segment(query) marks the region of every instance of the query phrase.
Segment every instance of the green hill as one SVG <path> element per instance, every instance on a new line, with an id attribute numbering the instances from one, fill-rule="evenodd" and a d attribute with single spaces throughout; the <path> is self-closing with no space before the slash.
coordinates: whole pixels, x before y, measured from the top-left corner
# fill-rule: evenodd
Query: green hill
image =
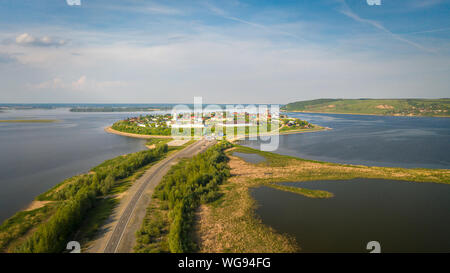
<path id="1" fill-rule="evenodd" d="M 320 99 L 305 101 L 301 101 L 290 103 L 281 108 L 282 110 L 287 111 L 326 113 L 353 114 L 387 115 L 402 116 L 427 116 L 450 117 L 450 99 L 446 98 L 444 99 Z"/>

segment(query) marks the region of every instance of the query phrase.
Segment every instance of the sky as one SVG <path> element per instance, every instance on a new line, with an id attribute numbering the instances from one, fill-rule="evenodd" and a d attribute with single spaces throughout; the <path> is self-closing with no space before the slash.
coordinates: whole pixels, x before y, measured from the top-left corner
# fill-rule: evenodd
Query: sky
<path id="1" fill-rule="evenodd" d="M 225 0 L 221 1 L 203 0 L 146 1 L 132 0 L 81 0 L 81 5 L 68 5 L 67 0 L 0 0 L 0 103 L 193 103 L 194 96 L 202 96 L 204 103 L 286 103 L 294 101 L 323 98 L 450 98 L 450 0 L 381 0 L 381 5 L 368 5 L 367 0 L 271 0 Z"/>

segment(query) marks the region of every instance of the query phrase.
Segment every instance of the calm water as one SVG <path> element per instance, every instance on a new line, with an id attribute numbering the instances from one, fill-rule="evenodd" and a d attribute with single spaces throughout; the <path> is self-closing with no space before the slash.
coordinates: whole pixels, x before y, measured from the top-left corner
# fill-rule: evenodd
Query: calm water
<path id="1" fill-rule="evenodd" d="M 64 179 L 86 171 L 107 159 L 120 155 L 145 149 L 144 140 L 134 139 L 105 133 L 103 128 L 118 120 L 135 115 L 137 113 L 72 113 L 65 109 L 60 109 L 50 110 L 13 110 L 0 113 L 0 119 L 59 119 L 59 123 L 0 123 L 0 222 L 26 206 L 39 194 L 47 190 Z"/>
<path id="2" fill-rule="evenodd" d="M 333 128 L 333 130 L 311 133 L 284 135 L 280 136 L 280 144 L 277 153 L 311 159 L 338 163 L 359 164 L 374 166 L 391 166 L 411 168 L 421 167 L 426 168 L 450 168 L 450 118 L 400 117 L 372 116 L 353 115 L 319 114 L 289 113 L 289 116 L 297 117 L 319 125 Z M 257 141 L 242 141 L 244 145 L 256 148 L 260 147 Z"/>
<path id="3" fill-rule="evenodd" d="M 247 153 L 233 152 L 233 155 L 241 158 L 245 161 L 249 163 L 257 164 L 258 163 L 262 162 L 266 160 L 265 157 L 262 156 L 257 154 Z"/>
<path id="4" fill-rule="evenodd" d="M 319 181 L 288 183 L 283 184 L 313 189 L 327 190 L 335 194 L 334 198 L 326 199 L 312 199 L 297 194 L 264 187 L 253 189 L 250 194 L 260 203 L 256 213 L 260 215 L 264 223 L 271 226 L 281 233 L 287 233 L 294 236 L 304 252 L 367 252 L 366 247 L 367 241 L 380 241 L 382 252 L 450 252 L 450 185 L 439 184 L 367 179 L 355 179 L 347 181 Z"/>

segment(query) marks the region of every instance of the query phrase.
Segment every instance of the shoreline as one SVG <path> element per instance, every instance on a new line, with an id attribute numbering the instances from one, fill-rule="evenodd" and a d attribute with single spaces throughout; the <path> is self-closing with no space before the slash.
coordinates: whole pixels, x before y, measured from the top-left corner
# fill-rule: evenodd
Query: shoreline
<path id="1" fill-rule="evenodd" d="M 416 117 L 423 118 L 421 117 L 436 118 L 450 118 L 450 115 L 444 116 L 432 116 L 412 115 L 389 115 L 379 114 L 359 113 L 346 113 L 326 112 L 319 112 L 309 111 L 293 110 L 289 111 L 285 110 L 280 110 L 280 112 L 284 112 L 289 113 L 289 112 L 294 113 L 301 113 L 320 114 L 329 114 L 348 115 L 360 115 L 365 116 L 363 115 L 370 116 L 376 116 L 395 117 Z"/>
<path id="2" fill-rule="evenodd" d="M 279 135 L 288 135 L 293 134 L 310 133 L 323 131 L 332 130 L 333 128 L 328 127 L 324 127 L 320 126 L 320 128 L 306 129 L 302 129 L 289 131 L 279 132 L 278 136 Z M 247 137 L 253 137 L 264 136 L 277 135 L 274 133 L 264 133 L 266 134 L 256 135 L 251 135 L 237 136 L 229 140 L 228 141 L 233 143 L 243 138 L 245 139 Z"/>
<path id="3" fill-rule="evenodd" d="M 130 137 L 143 139 L 162 138 L 172 138 L 172 136 L 160 135 L 143 135 L 139 134 L 129 133 L 118 131 L 114 129 L 110 126 L 104 128 L 105 132 L 118 135 Z"/>
<path id="4" fill-rule="evenodd" d="M 172 138 L 172 136 L 158 135 L 144 135 L 132 133 L 129 133 L 118 131 L 114 129 L 110 126 L 104 128 L 105 132 L 122 136 L 124 136 L 143 139 L 164 138 Z M 301 133 L 317 132 L 321 131 L 332 130 L 332 128 L 328 127 L 320 127 L 321 128 L 303 129 L 289 131 L 279 132 L 279 135 L 300 134 Z M 275 133 L 264 133 L 266 134 L 252 135 L 248 135 L 236 136 L 228 140 L 230 142 L 234 142 L 243 138 L 250 137 L 266 136 L 275 135 Z"/>
<path id="5" fill-rule="evenodd" d="M 417 183 L 433 183 L 450 185 L 450 171 L 439 169 L 412 169 L 342 164 L 319 161 L 307 160 L 298 157 L 281 155 L 273 152 L 265 152 L 243 146 L 237 145 L 225 152 L 230 159 L 229 163 L 231 176 L 221 187 L 222 199 L 214 204 L 202 204 L 197 212 L 196 233 L 200 240 L 200 252 L 210 253 L 219 252 L 269 252 L 273 251 L 280 241 L 286 242 L 281 250 L 277 248 L 277 252 L 302 252 L 302 242 L 297 240 L 288 233 L 283 233 L 262 221 L 260 217 L 256 212 L 256 208 L 260 205 L 256 199 L 251 196 L 250 189 L 262 186 L 274 186 L 280 190 L 302 195 L 308 198 L 333 198 L 333 193 L 324 191 L 314 192 L 304 192 L 304 188 L 297 188 L 293 191 L 287 186 L 280 189 L 280 182 L 293 182 L 331 180 L 343 181 L 356 178 L 381 179 L 387 179 Z M 267 158 L 264 163 L 248 163 L 238 156 L 233 156 L 233 151 L 257 154 Z"/>

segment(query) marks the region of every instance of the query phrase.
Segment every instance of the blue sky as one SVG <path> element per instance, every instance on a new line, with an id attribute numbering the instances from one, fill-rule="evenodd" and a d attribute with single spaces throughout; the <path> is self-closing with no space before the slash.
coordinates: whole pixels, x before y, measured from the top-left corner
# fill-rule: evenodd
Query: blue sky
<path id="1" fill-rule="evenodd" d="M 68 6 L 65 0 L 0 0 L 0 102 L 58 102 L 171 103 L 192 102 L 194 96 L 202 96 L 207 103 L 286 103 L 291 101 L 320 98 L 393 98 L 420 97 L 427 98 L 450 97 L 450 0 L 381 0 L 382 6 L 369 6 L 365 0 L 266 1 L 262 0 L 246 1 L 147 1 L 81 0 L 81 6 Z"/>

